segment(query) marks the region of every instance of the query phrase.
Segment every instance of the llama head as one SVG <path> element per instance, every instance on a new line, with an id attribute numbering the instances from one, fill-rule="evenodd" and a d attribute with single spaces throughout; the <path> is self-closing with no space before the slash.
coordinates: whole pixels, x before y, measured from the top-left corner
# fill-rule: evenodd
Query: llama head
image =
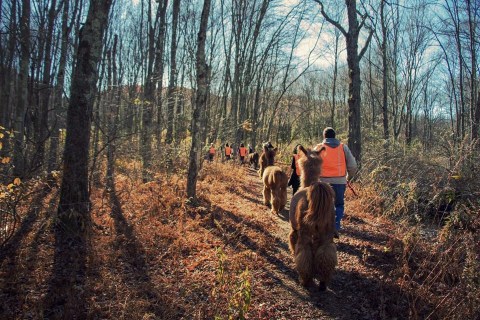
<path id="1" fill-rule="evenodd" d="M 264 146 L 264 153 L 266 161 L 266 165 L 269 166 L 275 165 L 274 164 L 275 160 L 274 159 L 276 155 L 277 151 L 277 148 L 269 148 L 266 146 Z"/>
<path id="2" fill-rule="evenodd" d="M 318 150 L 306 148 L 300 145 L 298 149 L 301 156 L 299 160 L 299 165 L 301 169 L 302 173 L 301 178 L 301 183 L 302 187 L 306 187 L 310 185 L 314 182 L 318 181 L 321 171 L 322 159 L 321 154 L 325 149 L 325 147 L 322 147 Z"/>

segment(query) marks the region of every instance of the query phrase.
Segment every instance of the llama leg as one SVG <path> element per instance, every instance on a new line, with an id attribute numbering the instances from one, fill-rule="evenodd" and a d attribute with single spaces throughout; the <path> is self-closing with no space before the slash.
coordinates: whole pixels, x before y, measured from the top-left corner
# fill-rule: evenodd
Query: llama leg
<path id="1" fill-rule="evenodd" d="M 270 206 L 271 191 L 270 190 L 267 186 L 264 185 L 263 192 L 262 191 L 264 203 L 266 206 Z"/>
<path id="2" fill-rule="evenodd" d="M 302 244 L 303 243 L 297 243 L 296 247 L 295 258 L 296 269 L 299 276 L 299 280 L 301 285 L 305 287 L 311 286 L 313 282 L 313 256 L 311 246 Z"/>
<path id="3" fill-rule="evenodd" d="M 320 281 L 319 289 L 324 291 L 331 280 L 335 271 L 335 268 L 337 264 L 337 253 L 335 245 L 336 244 L 330 243 L 319 246 L 315 252 L 314 263 L 315 273 Z"/>
<path id="4" fill-rule="evenodd" d="M 298 234 L 297 230 L 294 230 L 292 229 L 289 235 L 289 247 L 292 254 L 293 256 L 295 253 L 295 248 L 298 238 Z"/>
<path id="5" fill-rule="evenodd" d="M 277 214 L 279 213 L 280 209 L 280 204 L 281 206 L 279 195 L 279 191 L 278 189 L 274 190 L 272 188 L 272 213 Z"/>
<path id="6" fill-rule="evenodd" d="M 281 198 L 280 207 L 280 211 L 281 211 L 285 208 L 287 201 L 287 190 L 286 188 L 282 188 L 280 192 L 280 200 Z"/>

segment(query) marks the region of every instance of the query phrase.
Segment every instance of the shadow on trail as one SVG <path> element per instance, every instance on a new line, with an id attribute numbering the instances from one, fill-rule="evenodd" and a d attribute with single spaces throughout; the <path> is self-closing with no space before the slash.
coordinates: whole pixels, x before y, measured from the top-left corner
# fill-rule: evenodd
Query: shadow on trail
<path id="1" fill-rule="evenodd" d="M 156 289 L 152 283 L 149 275 L 147 263 L 145 259 L 146 254 L 142 245 L 137 238 L 133 227 L 127 220 L 124 215 L 120 202 L 116 193 L 115 188 L 111 188 L 110 196 L 111 216 L 114 221 L 114 225 L 116 233 L 116 239 L 114 248 L 118 253 L 116 268 L 121 275 L 123 281 L 130 288 L 134 290 L 136 298 L 144 299 L 149 302 L 144 311 L 157 317 L 161 317 L 165 315 L 167 311 L 163 298 L 163 294 Z"/>
<path id="2" fill-rule="evenodd" d="M 381 280 L 381 279 L 368 278 L 358 273 L 338 270 L 329 288 L 326 292 L 315 292 L 310 295 L 316 307 L 327 313 L 333 318 L 342 320 L 371 319 L 408 319 L 410 315 L 408 308 L 408 302 L 402 290 L 396 286 Z"/>
<path id="3" fill-rule="evenodd" d="M 280 211 L 278 216 L 281 220 L 289 223 L 289 210 L 285 208 L 284 209 Z"/>
<path id="4" fill-rule="evenodd" d="M 346 227 L 341 230 L 341 234 L 344 234 L 350 237 L 367 242 L 371 242 L 380 244 L 385 243 L 389 240 L 389 236 L 380 234 L 375 234 L 375 235 L 369 232 L 366 232 L 360 229 L 355 229 L 351 227 Z"/>
<path id="5" fill-rule="evenodd" d="M 2 306 L 0 306 L 0 318 L 12 318 L 19 317 L 24 309 L 24 305 L 30 293 L 27 283 L 32 282 L 31 273 L 37 262 L 38 249 L 41 243 L 40 237 L 45 233 L 48 226 L 48 222 L 50 218 L 51 208 L 55 206 L 56 199 L 54 196 L 45 210 L 42 201 L 47 194 L 46 192 L 40 191 L 35 198 L 30 201 L 30 208 L 21 223 L 18 229 L 5 245 L 0 252 L 0 272 L 4 281 L 0 281 L 0 298 L 2 301 Z M 24 241 L 38 223 L 40 226 L 31 240 L 26 243 Z M 26 249 L 19 252 L 22 248 Z M 40 214 L 44 212 L 43 216 Z"/>
<path id="6" fill-rule="evenodd" d="M 35 198 L 31 200 L 31 206 L 27 212 L 26 216 L 22 220 L 20 225 L 15 233 L 1 249 L 0 252 L 0 264 L 2 264 L 5 259 L 9 257 L 14 257 L 16 253 L 21 246 L 22 245 L 22 241 L 26 236 L 32 229 L 35 223 L 38 220 L 39 214 L 42 210 L 43 206 L 36 206 L 43 201 L 41 200 L 47 195 L 43 192 L 39 192 Z"/>
<path id="7" fill-rule="evenodd" d="M 306 298 L 301 292 L 302 288 L 289 285 L 285 280 L 287 279 L 291 282 L 297 282 L 297 275 L 295 270 L 281 259 L 281 254 L 280 250 L 284 250 L 288 252 L 288 245 L 285 239 L 281 239 L 272 235 L 269 230 L 265 229 L 261 224 L 251 220 L 242 218 L 229 211 L 219 208 L 212 208 L 212 222 L 214 218 L 216 222 L 211 224 L 210 229 L 223 241 L 225 245 L 236 251 L 240 251 L 248 249 L 263 257 L 281 274 L 286 277 L 280 277 L 271 271 L 265 270 L 265 275 L 273 282 L 283 287 L 288 291 L 302 299 Z M 266 243 L 260 243 L 253 239 L 261 239 L 266 237 Z M 221 225 L 221 230 L 217 225 Z M 265 214 L 271 214 L 269 211 Z"/>

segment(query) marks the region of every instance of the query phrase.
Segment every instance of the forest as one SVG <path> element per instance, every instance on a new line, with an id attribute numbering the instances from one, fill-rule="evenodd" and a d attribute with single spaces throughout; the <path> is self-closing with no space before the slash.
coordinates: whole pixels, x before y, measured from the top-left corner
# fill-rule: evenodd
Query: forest
<path id="1" fill-rule="evenodd" d="M 480 0 L 0 0 L 0 301 L 0 319 L 480 319 L 480 183 L 480 89 Z M 336 138 L 349 148 L 359 168 L 346 184 L 344 216 L 338 238 L 330 239 L 338 261 L 326 291 L 305 286 L 290 232 L 296 231 L 290 216 L 295 204 L 290 186 L 285 205 L 278 210 L 273 186 L 270 211 L 263 160 L 287 178 L 297 169 L 291 166 L 294 149 L 302 159 L 302 192 L 311 192 L 316 185 L 305 169 L 315 146 L 323 142 L 325 127 L 335 128 Z M 274 149 L 275 162 L 266 161 Z M 303 184 L 308 177 L 314 185 Z M 314 279 L 320 288 L 323 280 Z"/>

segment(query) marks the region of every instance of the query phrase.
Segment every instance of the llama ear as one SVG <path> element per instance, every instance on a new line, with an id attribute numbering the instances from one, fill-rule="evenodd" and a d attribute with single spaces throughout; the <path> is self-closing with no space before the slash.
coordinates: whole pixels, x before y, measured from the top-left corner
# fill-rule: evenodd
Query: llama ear
<path id="1" fill-rule="evenodd" d="M 326 150 L 325 146 L 322 146 L 320 149 L 316 150 L 316 153 L 319 155 Z"/>
<path id="2" fill-rule="evenodd" d="M 302 151 L 306 156 L 308 153 L 306 149 L 301 145 L 299 145 L 298 148 L 298 150 Z"/>

